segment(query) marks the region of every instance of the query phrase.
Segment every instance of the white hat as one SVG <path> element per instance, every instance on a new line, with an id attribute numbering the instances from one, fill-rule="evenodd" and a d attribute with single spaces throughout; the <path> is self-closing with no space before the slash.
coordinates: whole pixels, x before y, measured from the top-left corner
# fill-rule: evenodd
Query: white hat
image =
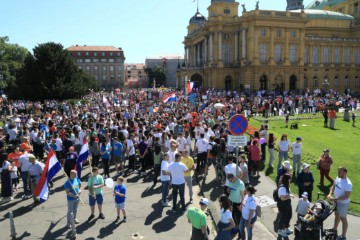
<path id="1" fill-rule="evenodd" d="M 200 203 L 204 204 L 204 205 L 208 206 L 209 202 L 210 201 L 206 198 L 201 198 Z"/>
<path id="2" fill-rule="evenodd" d="M 304 197 L 308 198 L 308 193 L 307 192 L 303 192 L 301 196 Z"/>
<path id="3" fill-rule="evenodd" d="M 309 167 L 311 165 L 307 163 L 304 163 L 302 166 L 302 168 L 303 170 Z"/>
<path id="4" fill-rule="evenodd" d="M 287 169 L 291 170 L 292 168 L 292 167 L 289 161 L 284 161 L 282 164 L 282 166 L 286 168 Z"/>

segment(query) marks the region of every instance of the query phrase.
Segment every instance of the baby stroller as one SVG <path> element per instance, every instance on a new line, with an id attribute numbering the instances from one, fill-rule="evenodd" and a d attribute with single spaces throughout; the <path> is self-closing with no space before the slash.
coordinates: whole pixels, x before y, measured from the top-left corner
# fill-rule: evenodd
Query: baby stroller
<path id="1" fill-rule="evenodd" d="M 330 240 L 336 240 L 337 236 L 336 232 L 329 230 L 324 230 L 323 225 L 324 221 L 336 210 L 336 206 L 332 207 L 329 202 L 323 200 L 319 200 L 315 203 L 321 204 L 322 208 L 320 214 L 316 217 L 315 221 L 308 222 L 308 221 L 301 217 L 300 218 L 295 226 L 295 240 L 323 240 L 321 239 Z M 311 210 L 314 210 L 315 204 Z"/>

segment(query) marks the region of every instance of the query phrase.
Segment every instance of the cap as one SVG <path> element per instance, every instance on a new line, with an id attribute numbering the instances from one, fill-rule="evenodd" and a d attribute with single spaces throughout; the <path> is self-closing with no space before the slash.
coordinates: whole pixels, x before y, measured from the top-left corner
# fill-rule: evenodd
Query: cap
<path id="1" fill-rule="evenodd" d="M 301 196 L 304 197 L 308 198 L 308 193 L 307 192 L 303 192 Z"/>
<path id="2" fill-rule="evenodd" d="M 206 198 L 201 198 L 200 203 L 200 204 L 204 204 L 204 205 L 208 206 L 209 202 L 210 201 Z"/>
<path id="3" fill-rule="evenodd" d="M 309 167 L 311 165 L 307 163 L 304 163 L 302 166 L 302 168 L 303 170 Z"/>
<path id="4" fill-rule="evenodd" d="M 291 170 L 292 168 L 292 167 L 289 161 L 284 161 L 282 164 L 282 166 L 286 168 L 287 169 Z"/>
<path id="5" fill-rule="evenodd" d="M 297 137 L 296 139 L 297 141 L 301 141 L 303 139 L 301 137 Z"/>
<path id="6" fill-rule="evenodd" d="M 329 152 L 329 149 L 326 148 L 322 151 L 325 152 Z"/>

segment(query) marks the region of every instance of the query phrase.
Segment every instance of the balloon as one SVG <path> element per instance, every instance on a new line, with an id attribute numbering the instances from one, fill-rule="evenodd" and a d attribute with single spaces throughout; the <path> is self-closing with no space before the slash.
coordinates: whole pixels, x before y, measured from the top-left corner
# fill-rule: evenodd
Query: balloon
<path id="1" fill-rule="evenodd" d="M 108 177 L 105 181 L 105 183 L 106 187 L 111 188 L 115 187 L 114 186 L 114 182 L 113 179 L 109 178 Z"/>
<path id="2" fill-rule="evenodd" d="M 264 138 L 260 138 L 259 142 L 260 144 L 264 144 L 265 143 L 265 139 Z"/>

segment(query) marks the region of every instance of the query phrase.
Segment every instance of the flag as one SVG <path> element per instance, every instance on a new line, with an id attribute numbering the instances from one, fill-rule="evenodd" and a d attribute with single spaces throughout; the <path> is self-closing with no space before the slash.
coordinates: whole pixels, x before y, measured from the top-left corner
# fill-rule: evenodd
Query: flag
<path id="1" fill-rule="evenodd" d="M 110 104 L 108 99 L 103 95 L 103 100 L 102 98 L 103 105 L 104 103 L 107 108 L 111 106 L 111 104 Z"/>
<path id="2" fill-rule="evenodd" d="M 49 192 L 48 185 L 48 181 L 49 183 L 52 179 L 61 169 L 62 168 L 58 160 L 54 151 L 50 151 L 47 157 L 47 160 L 43 171 L 39 181 L 35 189 L 34 194 L 37 197 L 39 197 L 41 202 L 47 201 Z"/>
<path id="3" fill-rule="evenodd" d="M 162 99 L 163 103 L 173 102 L 176 101 L 176 97 L 175 92 L 170 92 L 172 93 L 168 93 L 164 94 Z"/>
<path id="4" fill-rule="evenodd" d="M 187 94 L 190 94 L 192 91 L 194 87 L 194 82 L 188 82 L 187 85 Z"/>
<path id="5" fill-rule="evenodd" d="M 80 151 L 78 159 L 76 164 L 75 169 L 76 170 L 78 174 L 78 178 L 81 178 L 82 162 L 86 161 L 89 155 L 89 150 L 88 143 L 85 139 L 85 142 L 82 147 Z"/>

